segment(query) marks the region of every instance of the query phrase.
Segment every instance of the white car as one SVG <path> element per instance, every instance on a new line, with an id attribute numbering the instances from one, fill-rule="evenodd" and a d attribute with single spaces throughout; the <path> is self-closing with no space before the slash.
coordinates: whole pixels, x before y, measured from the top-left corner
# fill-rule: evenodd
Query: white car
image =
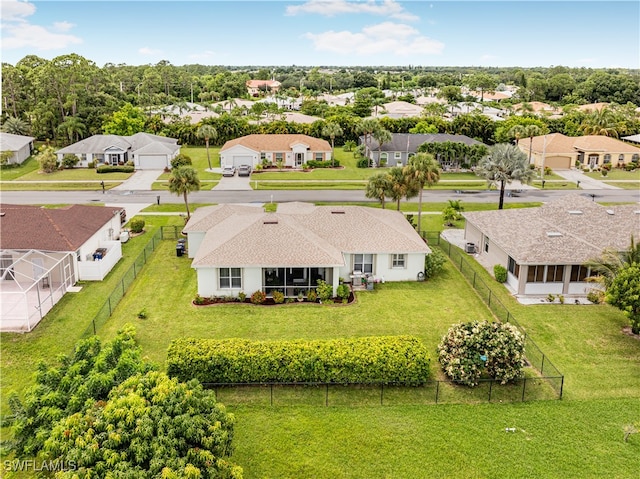
<path id="1" fill-rule="evenodd" d="M 234 166 L 225 166 L 222 173 L 223 177 L 231 177 L 235 176 L 235 174 L 236 170 Z"/>

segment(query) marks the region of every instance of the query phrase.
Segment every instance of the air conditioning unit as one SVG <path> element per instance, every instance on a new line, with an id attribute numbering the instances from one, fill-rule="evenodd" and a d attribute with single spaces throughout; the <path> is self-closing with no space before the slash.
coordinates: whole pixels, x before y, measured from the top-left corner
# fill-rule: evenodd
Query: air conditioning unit
<path id="1" fill-rule="evenodd" d="M 469 254 L 473 254 L 476 252 L 476 248 L 475 243 L 469 242 L 467 242 L 465 246 L 465 252 Z"/>

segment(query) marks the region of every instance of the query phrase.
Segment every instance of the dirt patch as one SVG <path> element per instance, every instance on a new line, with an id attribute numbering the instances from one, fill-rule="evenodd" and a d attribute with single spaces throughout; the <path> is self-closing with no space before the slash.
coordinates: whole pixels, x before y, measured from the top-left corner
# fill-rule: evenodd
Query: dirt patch
<path id="1" fill-rule="evenodd" d="M 626 335 L 631 337 L 639 341 L 640 341 L 640 334 L 636 334 L 632 332 L 632 330 L 631 326 L 627 326 L 622 329 L 622 332 Z"/>

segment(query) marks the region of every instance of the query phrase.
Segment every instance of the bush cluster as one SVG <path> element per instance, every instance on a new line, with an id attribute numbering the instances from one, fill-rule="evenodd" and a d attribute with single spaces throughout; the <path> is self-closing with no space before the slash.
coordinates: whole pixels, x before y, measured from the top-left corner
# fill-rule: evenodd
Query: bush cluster
<path id="1" fill-rule="evenodd" d="M 417 385 L 428 381 L 430 374 L 430 361 L 427 349 L 419 339 L 409 336 L 346 338 L 333 340 L 253 341 L 241 339 L 175 339 L 169 347 L 167 364 L 169 374 L 182 380 L 197 379 L 206 383 L 317 382 L 346 383 L 375 383 Z"/>
<path id="2" fill-rule="evenodd" d="M 521 377 L 524 364 L 524 337 L 513 325 L 506 323 L 482 321 L 475 321 L 455 325 L 451 327 L 438 346 L 439 360 L 446 375 L 453 381 L 470 386 L 476 386 L 483 375 L 498 380 L 503 384 L 517 378 Z"/>
<path id="3" fill-rule="evenodd" d="M 131 173 L 135 170 L 134 166 L 122 165 L 117 166 L 107 165 L 103 165 L 98 167 L 96 171 L 100 174 L 105 173 L 119 172 L 126 173 Z"/>
<path id="4" fill-rule="evenodd" d="M 139 218 L 133 218 L 132 220 L 131 218 L 129 225 L 131 232 L 136 233 L 140 233 L 144 230 L 145 222 L 143 219 Z"/>
<path id="5" fill-rule="evenodd" d="M 424 272 L 426 278 L 431 278 L 435 276 L 443 269 L 446 262 L 446 257 L 444 253 L 438 249 L 434 248 L 431 253 L 425 256 L 425 261 Z"/>
<path id="6" fill-rule="evenodd" d="M 306 162 L 306 166 L 309 168 L 326 168 L 337 167 L 341 166 L 339 160 L 335 159 L 334 158 L 333 163 L 331 160 L 325 161 L 310 160 Z"/>
<path id="7" fill-rule="evenodd" d="M 250 299 L 251 303 L 258 305 L 258 304 L 262 304 L 266 301 L 266 297 L 265 293 L 259 290 L 257 290 L 251 295 Z"/>
<path id="8" fill-rule="evenodd" d="M 356 164 L 357 168 L 367 168 L 370 166 L 370 162 L 369 158 L 364 157 L 358 159 Z"/>
<path id="9" fill-rule="evenodd" d="M 507 280 L 507 269 L 503 266 L 501 264 L 498 264 L 494 265 L 494 276 L 497 281 L 501 283 L 505 283 Z"/>

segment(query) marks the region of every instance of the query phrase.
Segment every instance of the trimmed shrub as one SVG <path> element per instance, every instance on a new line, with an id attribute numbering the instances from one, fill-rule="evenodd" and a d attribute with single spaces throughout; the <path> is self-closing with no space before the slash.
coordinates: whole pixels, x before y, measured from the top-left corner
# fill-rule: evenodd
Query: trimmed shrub
<path id="1" fill-rule="evenodd" d="M 81 160 L 75 155 L 71 154 L 67 154 L 63 156 L 62 160 L 62 164 L 63 168 L 68 169 L 74 168 L 78 163 Z"/>
<path id="2" fill-rule="evenodd" d="M 324 302 L 329 301 L 333 298 L 333 286 L 322 280 L 317 280 L 317 286 L 316 291 L 319 299 Z"/>
<path id="3" fill-rule="evenodd" d="M 625 170 L 628 171 L 632 171 L 636 169 L 637 167 L 637 163 L 633 162 L 631 162 L 625 165 Z"/>
<path id="4" fill-rule="evenodd" d="M 348 383 L 372 383 L 420 385 L 430 378 L 430 361 L 427 349 L 419 339 L 409 336 L 388 337 L 345 338 L 332 340 L 252 341 L 241 339 L 192 339 L 184 338 L 173 340 L 168 351 L 168 374 L 182 381 L 197 379 L 204 383 L 315 382 Z"/>
<path id="5" fill-rule="evenodd" d="M 604 292 L 600 290 L 595 289 L 591 289 L 587 294 L 587 300 L 594 304 L 600 304 L 604 302 Z"/>
<path id="6" fill-rule="evenodd" d="M 247 295 L 242 291 L 238 293 L 238 301 L 243 302 L 245 302 Z"/>
<path id="7" fill-rule="evenodd" d="M 123 166 L 125 165 L 119 166 L 103 165 L 98 167 L 96 171 L 100 174 L 105 173 L 119 172 L 126 173 L 130 173 L 134 172 L 134 166 Z"/>
<path id="8" fill-rule="evenodd" d="M 178 168 L 182 166 L 191 166 L 192 162 L 191 158 L 187 155 L 183 154 L 178 154 L 176 157 L 171 160 L 171 167 L 175 169 L 176 168 Z"/>
<path id="9" fill-rule="evenodd" d="M 364 157 L 358 159 L 356 164 L 357 168 L 368 168 L 370 163 L 368 158 Z"/>
<path id="10" fill-rule="evenodd" d="M 435 276 L 443 269 L 446 262 L 446 257 L 444 253 L 438 249 L 433 248 L 431 253 L 425 256 L 425 265 L 424 272 L 426 278 L 431 278 Z"/>
<path id="11" fill-rule="evenodd" d="M 350 289 L 348 285 L 344 284 L 340 284 L 337 288 L 336 293 L 338 297 L 344 301 L 349 299 L 350 294 Z"/>
<path id="12" fill-rule="evenodd" d="M 144 230 L 145 222 L 143 219 L 138 218 L 134 218 L 130 221 L 129 225 L 131 232 L 136 233 L 140 233 Z"/>
<path id="13" fill-rule="evenodd" d="M 266 301 L 266 296 L 264 292 L 259 290 L 257 290 L 252 294 L 250 299 L 251 303 L 258 305 L 258 304 L 262 304 Z"/>
<path id="14" fill-rule="evenodd" d="M 444 373 L 455 382 L 470 386 L 476 386 L 483 375 L 498 380 L 503 384 L 522 376 L 522 368 L 524 364 L 524 337 L 512 324 L 499 322 L 475 321 L 455 325 L 451 327 L 438 346 L 439 360 L 442 365 Z"/>
<path id="15" fill-rule="evenodd" d="M 284 302 L 285 298 L 285 296 L 283 292 L 279 291 L 274 291 L 272 294 L 273 299 L 276 304 L 281 304 Z"/>
<path id="16" fill-rule="evenodd" d="M 507 269 L 503 266 L 499 264 L 495 264 L 497 265 L 494 265 L 494 276 L 497 281 L 501 283 L 505 283 L 507 280 Z"/>
<path id="17" fill-rule="evenodd" d="M 307 161 L 306 166 L 307 164 L 307 168 L 328 168 L 341 166 L 339 160 L 335 159 L 334 158 L 333 162 L 329 160 L 327 161 L 322 160 L 324 161 L 311 160 Z"/>
<path id="18" fill-rule="evenodd" d="M 307 294 L 307 300 L 310 302 L 316 302 L 317 300 L 317 294 L 315 290 L 309 290 L 309 292 Z"/>
<path id="19" fill-rule="evenodd" d="M 94 160 L 91 161 L 87 163 L 87 168 L 91 169 L 95 169 L 96 165 L 96 161 Z"/>

